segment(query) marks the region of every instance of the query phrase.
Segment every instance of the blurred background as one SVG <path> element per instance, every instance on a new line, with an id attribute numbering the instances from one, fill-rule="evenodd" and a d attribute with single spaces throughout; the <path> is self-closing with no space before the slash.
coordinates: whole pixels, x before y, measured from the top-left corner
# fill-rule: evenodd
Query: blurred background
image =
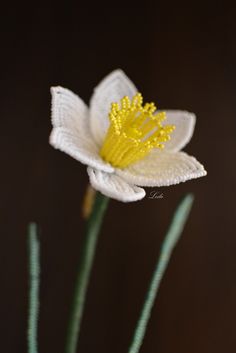
<path id="1" fill-rule="evenodd" d="M 142 4 L 134 3 L 66 2 L 62 4 L 50 2 L 25 6 L 19 3 L 2 13 L 1 29 L 1 102 L 0 107 L 1 129 L 0 146 L 1 150 L 0 217 L 1 235 L 0 258 L 0 324 L 1 350 L 10 353 L 26 352 L 27 296 L 27 253 L 26 230 L 29 221 L 36 221 L 41 227 L 42 273 L 40 322 L 39 327 L 40 353 L 63 352 L 66 326 L 84 227 L 81 215 L 81 204 L 88 179 L 85 167 L 66 155 L 53 149 L 48 142 L 51 127 L 50 118 L 50 86 L 59 84 L 76 92 L 88 103 L 94 86 L 113 69 L 122 68 L 142 92 L 146 101 L 155 101 L 160 108 L 184 109 L 195 112 L 198 118 L 194 137 L 185 150 L 204 164 L 209 176 L 179 185 L 160 189 L 165 198 L 153 200 L 147 198 L 142 201 L 128 204 L 112 201 L 107 213 L 100 237 L 90 285 L 78 353 L 122 353 L 127 351 L 162 240 L 174 210 L 182 196 L 189 192 L 195 193 L 195 203 L 189 220 L 163 280 L 141 353 L 232 353 L 236 351 L 236 270 L 235 203 L 236 195 L 235 141 L 236 41 L 235 9 L 226 2 L 174 2 L 146 1 Z"/>

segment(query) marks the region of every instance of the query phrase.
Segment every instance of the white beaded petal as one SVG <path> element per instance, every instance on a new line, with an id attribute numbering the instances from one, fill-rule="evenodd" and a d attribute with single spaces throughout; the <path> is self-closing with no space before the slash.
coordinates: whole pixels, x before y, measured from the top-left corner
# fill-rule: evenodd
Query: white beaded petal
<path id="1" fill-rule="evenodd" d="M 95 144 L 91 139 L 87 139 L 76 132 L 76 130 L 72 130 L 64 128 L 53 128 L 50 138 L 50 142 L 52 146 L 66 153 L 77 160 L 86 165 L 88 165 L 94 168 L 100 169 L 104 171 L 109 173 L 113 172 L 114 168 L 109 164 L 103 161 L 99 155 L 97 146 Z"/>
<path id="2" fill-rule="evenodd" d="M 179 152 L 153 151 L 144 159 L 134 164 L 129 166 L 123 170 L 119 169 L 116 170 L 116 174 L 120 176 L 129 183 L 141 186 L 155 186 L 160 187 L 175 184 L 206 175 L 204 168 L 195 158 L 190 156 L 183 152 Z"/>
<path id="3" fill-rule="evenodd" d="M 81 99 L 71 91 L 62 87 L 59 86 L 55 87 L 51 87 L 52 100 L 52 104 L 51 108 L 52 112 L 52 123 L 53 127 L 61 127 L 68 128 L 84 137 L 90 138 L 91 136 L 89 125 L 89 117 L 88 108 L 82 99 Z"/>
<path id="4" fill-rule="evenodd" d="M 171 134 L 171 138 L 169 141 L 165 142 L 165 150 L 174 151 L 178 151 L 182 149 L 190 140 L 193 134 L 195 125 L 196 118 L 195 114 L 186 111 L 174 110 L 165 110 L 166 114 L 166 119 L 163 124 L 171 125 L 175 125 L 175 129 Z"/>
<path id="5" fill-rule="evenodd" d="M 108 113 L 110 112 L 111 103 L 117 102 L 125 96 L 132 98 L 137 91 L 136 87 L 134 85 L 124 73 L 122 70 L 115 70 L 103 79 L 99 85 L 95 89 L 90 102 L 90 125 L 91 131 L 95 140 L 100 147 L 104 139 L 105 134 L 109 125 Z"/>
<path id="6" fill-rule="evenodd" d="M 137 186 L 126 183 L 126 181 L 121 178 L 113 173 L 111 174 L 105 173 L 101 171 L 88 167 L 87 169 L 91 185 L 97 190 L 103 194 L 114 199 L 124 202 L 131 202 L 135 201 L 140 200 L 145 197 L 145 190 Z"/>

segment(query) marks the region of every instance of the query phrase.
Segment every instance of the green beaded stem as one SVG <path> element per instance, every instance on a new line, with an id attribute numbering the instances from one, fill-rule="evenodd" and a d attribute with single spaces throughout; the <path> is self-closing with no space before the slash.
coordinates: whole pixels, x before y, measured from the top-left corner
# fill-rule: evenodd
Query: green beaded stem
<path id="1" fill-rule="evenodd" d="M 76 353 L 76 349 L 78 341 L 83 314 L 85 303 L 86 295 L 88 287 L 91 271 L 94 259 L 97 241 L 103 218 L 109 202 L 109 198 L 97 192 L 95 198 L 93 208 L 87 223 L 85 235 L 84 242 L 82 246 L 82 252 L 76 280 L 74 292 L 74 296 L 69 324 L 68 329 L 65 352 L 68 353 Z"/>
<path id="2" fill-rule="evenodd" d="M 136 327 L 131 345 L 129 349 L 128 353 L 138 353 L 142 345 L 151 313 L 160 284 L 165 272 L 172 254 L 172 252 L 180 237 L 183 230 L 192 206 L 193 200 L 193 195 L 188 194 L 182 201 L 178 207 L 174 215 L 172 222 L 166 235 L 163 242 L 161 249 L 159 258 L 157 262 L 156 268 L 153 274 L 143 307 Z"/>
<path id="3" fill-rule="evenodd" d="M 38 234 L 37 225 L 34 223 L 30 223 L 28 227 L 28 245 L 29 261 L 28 265 L 29 271 L 29 296 L 28 329 L 27 333 L 28 345 L 28 353 L 37 353 L 38 351 L 37 333 L 38 327 L 39 303 L 39 296 L 40 274 L 40 245 L 38 239 L 37 232 Z"/>

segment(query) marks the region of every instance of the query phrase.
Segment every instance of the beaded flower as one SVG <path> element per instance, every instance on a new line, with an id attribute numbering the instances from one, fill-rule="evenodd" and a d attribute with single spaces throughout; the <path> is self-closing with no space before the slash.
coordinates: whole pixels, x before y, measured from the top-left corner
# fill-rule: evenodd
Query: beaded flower
<path id="1" fill-rule="evenodd" d="M 160 187 L 175 184 L 206 175 L 204 167 L 193 157 L 180 150 L 188 143 L 192 136 L 195 124 L 195 115 L 186 111 L 175 110 L 157 111 L 154 103 L 143 104 L 143 98 L 129 78 L 120 70 L 115 70 L 106 77 L 102 81 L 95 89 L 91 99 L 89 107 L 76 95 L 69 90 L 58 86 L 51 88 L 52 98 L 52 122 L 53 128 L 50 138 L 51 145 L 64 152 L 86 165 L 91 185 L 103 194 L 109 197 L 125 202 L 130 202 L 142 199 L 145 195 L 145 190 L 141 187 Z"/>

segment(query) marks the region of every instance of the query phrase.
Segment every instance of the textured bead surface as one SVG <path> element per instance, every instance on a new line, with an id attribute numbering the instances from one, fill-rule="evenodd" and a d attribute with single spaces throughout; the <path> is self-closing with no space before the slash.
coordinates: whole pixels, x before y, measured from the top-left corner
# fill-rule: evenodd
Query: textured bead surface
<path id="1" fill-rule="evenodd" d="M 173 125 L 163 125 L 162 123 L 166 118 L 165 112 L 161 112 L 154 114 L 156 107 L 154 103 L 147 103 L 143 106 L 143 98 L 140 92 L 138 93 L 130 100 L 128 96 L 123 97 L 119 102 L 112 103 L 109 115 L 110 124 L 101 149 L 100 152 L 101 157 L 115 167 L 123 169 L 139 160 L 143 159 L 147 155 L 155 148 L 164 148 L 164 144 L 169 140 L 171 134 L 176 127 Z"/>
<path id="2" fill-rule="evenodd" d="M 164 186 L 168 186 L 206 175 L 204 168 L 195 158 L 190 156 L 183 152 L 177 152 L 157 151 L 157 150 L 152 152 L 144 159 L 130 166 L 123 170 L 117 170 L 117 174 L 123 178 L 128 182 L 136 185 L 145 186 L 155 186 L 159 187 Z"/>
<path id="3" fill-rule="evenodd" d="M 175 126 L 175 130 L 173 131 L 171 135 L 171 139 L 165 143 L 165 150 L 176 151 L 178 151 L 184 148 L 191 139 L 194 131 L 195 126 L 196 118 L 195 114 L 187 111 L 177 110 L 165 110 L 166 115 L 166 119 L 165 123 L 168 124 L 173 125 Z"/>
<path id="4" fill-rule="evenodd" d="M 84 164 L 89 165 L 95 168 L 98 168 L 107 172 L 111 172 L 114 170 L 112 166 L 103 161 L 99 155 L 99 151 L 98 147 L 94 141 L 90 132 L 88 120 L 89 119 L 88 110 L 86 106 L 81 99 L 70 91 L 61 87 L 54 87 L 51 89 L 52 97 L 52 119 L 53 129 L 50 138 L 50 142 L 52 146 L 64 152 Z"/>
<path id="5" fill-rule="evenodd" d="M 137 91 L 136 87 L 134 85 L 124 73 L 122 70 L 116 70 L 112 72 L 112 73 L 105 77 L 97 87 L 95 87 L 94 92 L 91 98 L 90 105 L 90 126 L 92 134 L 94 139 L 101 148 L 102 144 L 109 125 L 109 120 L 108 116 L 110 108 L 111 102 L 117 102 L 125 96 L 132 98 Z"/>
<path id="6" fill-rule="evenodd" d="M 88 167 L 88 173 L 91 185 L 97 190 L 98 190 L 105 195 L 123 202 L 130 202 L 140 200 L 145 196 L 145 190 L 137 186 L 128 183 L 120 177 L 114 174 L 110 174 Z"/>
<path id="7" fill-rule="evenodd" d="M 89 113 L 88 108 L 82 99 L 69 90 L 62 87 L 58 86 L 51 88 L 52 99 L 52 103 L 51 107 L 52 113 L 51 117 L 53 127 L 59 127 L 68 128 L 74 131 L 82 136 L 89 138 L 91 137 L 89 126 Z"/>

